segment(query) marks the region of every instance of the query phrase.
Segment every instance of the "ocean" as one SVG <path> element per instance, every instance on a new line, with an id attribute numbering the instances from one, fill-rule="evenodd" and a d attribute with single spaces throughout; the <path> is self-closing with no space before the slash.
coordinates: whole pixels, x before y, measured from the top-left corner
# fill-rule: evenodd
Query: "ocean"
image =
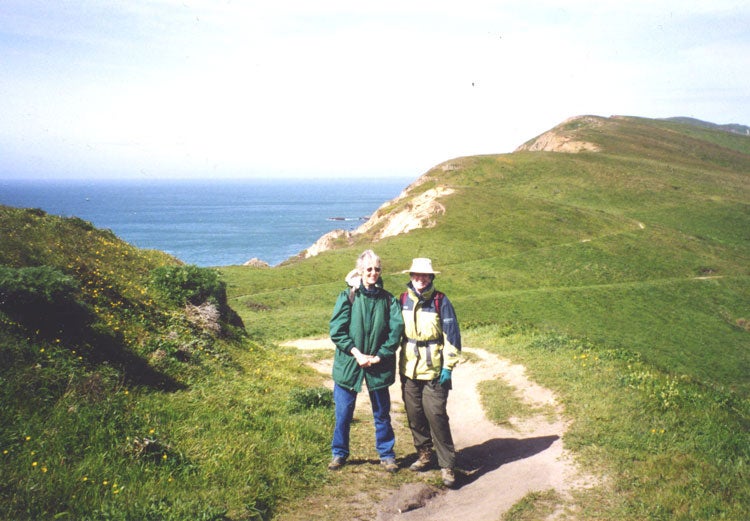
<path id="1" fill-rule="evenodd" d="M 384 178 L 359 180 L 328 179 L 228 180 L 200 181 L 194 180 L 88 181 L 74 180 L 16 181 L 0 180 L 0 205 L 41 209 L 52 215 L 80 217 L 99 228 L 108 229 L 127 242 L 141 248 L 162 250 L 187 263 L 203 267 L 240 265 L 253 258 L 275 265 L 305 250 L 324 234 L 335 229 L 354 230 L 381 205 L 399 194 L 413 179 Z"/>

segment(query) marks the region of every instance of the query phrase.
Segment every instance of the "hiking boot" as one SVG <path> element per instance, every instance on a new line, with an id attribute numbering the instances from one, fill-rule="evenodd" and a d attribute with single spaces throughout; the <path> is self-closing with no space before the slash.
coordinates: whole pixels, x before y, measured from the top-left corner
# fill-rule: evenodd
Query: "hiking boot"
<path id="1" fill-rule="evenodd" d="M 332 460 L 328 465 L 328 470 L 339 470 L 345 463 L 345 458 L 340 456 L 335 456 Z"/>
<path id="2" fill-rule="evenodd" d="M 431 465 L 432 453 L 430 450 L 423 449 L 418 451 L 418 459 L 408 468 L 413 471 L 422 471 L 427 469 Z"/>
<path id="3" fill-rule="evenodd" d="M 381 460 L 381 464 L 387 472 L 393 473 L 397 472 L 398 468 L 399 468 L 394 458 L 388 458 Z"/>
<path id="4" fill-rule="evenodd" d="M 449 468 L 442 468 L 441 471 L 443 483 L 446 487 L 453 487 L 455 483 L 455 475 L 453 469 Z"/>

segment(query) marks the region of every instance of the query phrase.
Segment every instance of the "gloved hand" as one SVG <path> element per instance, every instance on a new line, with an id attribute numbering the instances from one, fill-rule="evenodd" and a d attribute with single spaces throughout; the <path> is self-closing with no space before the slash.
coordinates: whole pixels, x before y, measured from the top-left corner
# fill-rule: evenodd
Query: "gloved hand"
<path id="1" fill-rule="evenodd" d="M 439 384 L 442 385 L 449 384 L 451 381 L 451 370 L 446 368 L 442 368 L 439 378 Z"/>

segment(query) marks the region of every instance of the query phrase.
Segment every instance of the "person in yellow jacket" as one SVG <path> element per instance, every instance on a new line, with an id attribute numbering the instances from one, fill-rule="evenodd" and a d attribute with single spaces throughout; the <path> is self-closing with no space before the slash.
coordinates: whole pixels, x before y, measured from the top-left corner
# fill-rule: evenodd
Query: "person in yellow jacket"
<path id="1" fill-rule="evenodd" d="M 452 383 L 452 372 L 459 361 L 461 349 L 461 334 L 454 307 L 446 295 L 436 290 L 434 280 L 437 272 L 433 270 L 431 258 L 414 258 L 408 271 L 410 275 L 407 291 L 401 295 L 400 300 L 404 324 L 404 333 L 400 346 L 399 369 L 402 385 L 402 393 L 409 424 L 418 458 L 409 468 L 415 471 L 426 470 L 432 465 L 433 451 L 441 468 L 443 483 L 450 488 L 455 484 L 455 472 L 456 456 L 447 411 L 447 402 Z"/>

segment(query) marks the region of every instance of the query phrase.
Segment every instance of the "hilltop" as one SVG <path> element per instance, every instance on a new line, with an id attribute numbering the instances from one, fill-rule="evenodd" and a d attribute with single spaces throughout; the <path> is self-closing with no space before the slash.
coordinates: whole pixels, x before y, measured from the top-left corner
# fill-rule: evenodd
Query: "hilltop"
<path id="1" fill-rule="evenodd" d="M 736 140 L 733 135 L 725 138 L 714 132 L 701 132 L 702 129 L 720 129 L 737 134 L 741 133 L 741 125 L 720 126 L 688 118 L 671 118 L 665 121 L 617 116 L 606 118 L 595 116 L 579 116 L 570 118 L 559 125 L 519 146 L 515 152 L 556 152 L 573 153 L 600 152 L 606 156 L 621 152 L 638 157 L 640 151 L 652 156 L 658 152 L 662 156 L 653 158 L 664 164 L 685 162 L 685 149 L 689 157 L 704 150 L 710 154 L 713 147 L 717 153 L 733 156 L 740 151 L 740 158 L 747 153 L 750 140 L 743 136 Z M 299 258 L 310 258 L 330 249 L 339 248 L 365 241 L 376 242 L 421 228 L 430 228 L 436 225 L 439 216 L 446 213 L 446 206 L 442 201 L 458 189 L 448 180 L 464 172 L 468 163 L 478 162 L 481 158 L 457 158 L 440 164 L 421 176 L 394 199 L 386 202 L 364 223 L 353 231 L 335 230 L 325 235 L 309 248 L 300 254 Z M 617 180 L 611 178 L 613 188 L 618 190 Z M 509 155 L 484 157 L 513 157 Z M 742 168 L 742 161 L 734 166 Z M 670 125 L 673 121 L 679 125 Z"/>
<path id="2" fill-rule="evenodd" d="M 734 123 L 728 124 L 721 124 L 721 125 L 692 118 L 684 117 L 676 117 L 672 118 L 667 118 L 666 121 L 671 121 L 693 125 L 710 129 L 715 129 L 738 134 L 745 135 L 750 135 L 750 127 L 743 125 Z"/>

